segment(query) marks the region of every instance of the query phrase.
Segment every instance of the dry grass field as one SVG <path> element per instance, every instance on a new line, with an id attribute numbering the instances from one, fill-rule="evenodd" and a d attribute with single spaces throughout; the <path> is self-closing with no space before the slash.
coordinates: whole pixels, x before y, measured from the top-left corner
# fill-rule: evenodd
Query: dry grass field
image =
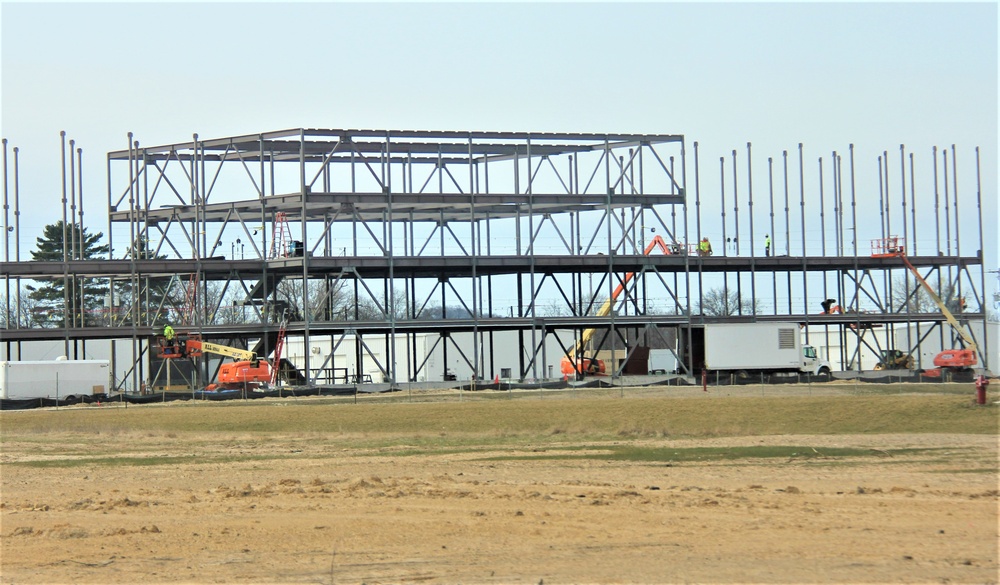
<path id="1" fill-rule="evenodd" d="M 752 387 L 717 390 L 666 388 L 504 393 L 409 392 L 357 397 L 173 403 L 128 407 L 112 404 L 0 413 L 0 579 L 1 583 L 725 583 L 997 583 L 998 569 L 998 407 L 992 392 L 988 406 L 975 406 L 971 386 L 904 385 L 871 387 L 816 385 L 809 387 Z"/>

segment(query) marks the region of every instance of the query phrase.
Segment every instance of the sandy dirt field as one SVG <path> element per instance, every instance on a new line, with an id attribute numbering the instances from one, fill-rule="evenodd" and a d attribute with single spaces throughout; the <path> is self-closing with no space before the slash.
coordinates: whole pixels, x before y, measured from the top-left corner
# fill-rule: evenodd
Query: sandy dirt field
<path id="1" fill-rule="evenodd" d="M 79 434 L 46 436 L 58 449 L 40 449 L 37 441 L 5 436 L 2 455 L 1 583 L 687 583 L 996 583 L 998 575 L 997 436 L 950 434 L 734 437 L 690 440 L 656 438 L 628 439 L 631 445 L 657 447 L 804 445 L 811 450 L 802 457 L 676 462 L 610 461 L 584 457 L 543 459 L 552 449 L 546 442 L 504 450 L 433 449 L 423 453 L 413 445 L 344 448 L 345 437 L 319 434 L 122 433 L 101 439 L 129 446 L 128 457 L 175 458 L 168 464 L 33 467 L 15 463 L 89 453 Z M 825 458 L 824 449 L 859 447 L 871 456 Z M 578 445 L 577 455 L 601 453 L 615 444 Z M 890 450 L 917 448 L 911 455 Z"/>

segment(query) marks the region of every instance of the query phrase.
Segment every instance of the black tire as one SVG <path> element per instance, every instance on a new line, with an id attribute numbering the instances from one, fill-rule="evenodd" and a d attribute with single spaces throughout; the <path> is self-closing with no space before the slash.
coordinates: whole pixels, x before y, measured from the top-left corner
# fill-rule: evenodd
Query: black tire
<path id="1" fill-rule="evenodd" d="M 823 367 L 819 370 L 818 375 L 819 379 L 823 381 L 827 381 L 831 380 L 832 376 L 831 370 L 827 367 Z"/>

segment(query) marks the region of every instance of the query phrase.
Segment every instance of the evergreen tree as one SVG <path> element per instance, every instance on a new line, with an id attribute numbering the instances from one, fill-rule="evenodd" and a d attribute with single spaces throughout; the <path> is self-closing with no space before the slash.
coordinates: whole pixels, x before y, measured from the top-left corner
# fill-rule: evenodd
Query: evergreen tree
<path id="1" fill-rule="evenodd" d="M 49 323 L 60 325 L 64 322 L 65 310 L 70 309 L 70 325 L 83 326 L 100 324 L 102 320 L 94 311 L 102 308 L 108 287 L 96 279 L 72 277 L 69 282 L 70 289 L 67 297 L 63 278 L 55 278 L 37 287 L 25 286 L 30 292 L 29 297 L 47 312 Z M 36 250 L 31 252 L 34 261 L 60 262 L 64 261 L 64 244 L 67 259 L 95 259 L 106 257 L 110 246 L 99 244 L 104 233 L 89 234 L 86 229 L 76 225 L 67 226 L 61 221 L 45 226 L 42 236 L 36 239 Z"/>

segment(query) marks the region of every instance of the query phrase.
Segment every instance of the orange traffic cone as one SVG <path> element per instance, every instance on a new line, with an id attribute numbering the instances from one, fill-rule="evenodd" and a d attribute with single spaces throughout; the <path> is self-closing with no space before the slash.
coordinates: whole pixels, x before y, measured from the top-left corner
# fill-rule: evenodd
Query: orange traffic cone
<path id="1" fill-rule="evenodd" d="M 500 382 L 500 380 L 499 375 L 496 375 L 494 382 L 495 384 L 499 384 Z"/>

